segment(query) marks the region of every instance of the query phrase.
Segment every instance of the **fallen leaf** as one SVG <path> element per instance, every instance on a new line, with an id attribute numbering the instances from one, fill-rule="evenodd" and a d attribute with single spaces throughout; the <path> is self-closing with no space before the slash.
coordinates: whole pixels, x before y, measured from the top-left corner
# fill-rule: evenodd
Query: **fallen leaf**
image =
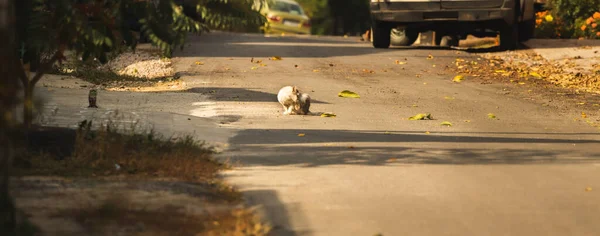
<path id="1" fill-rule="evenodd" d="M 300 137 L 304 137 L 306 135 L 304 133 L 300 133 L 296 136 Z"/>
<path id="2" fill-rule="evenodd" d="M 395 63 L 395 64 L 402 65 L 406 64 L 408 62 L 396 60 Z"/>
<path id="3" fill-rule="evenodd" d="M 434 58 L 434 56 L 430 54 L 429 54 L 427 58 L 428 59 L 430 60 Z"/>
<path id="4" fill-rule="evenodd" d="M 195 64 L 198 65 L 204 65 L 204 62 L 196 61 Z"/>
<path id="5" fill-rule="evenodd" d="M 313 72 L 319 72 L 319 70 L 315 69 L 313 69 Z"/>
<path id="6" fill-rule="evenodd" d="M 414 104 L 413 103 L 412 107 L 418 107 L 418 105 Z"/>
<path id="7" fill-rule="evenodd" d="M 356 93 L 348 90 L 344 90 L 339 93 L 338 92 L 338 97 L 353 98 L 360 98 L 360 96 Z"/>
<path id="8" fill-rule="evenodd" d="M 422 83 L 425 85 L 427 85 L 427 82 Z"/>
<path id="9" fill-rule="evenodd" d="M 582 112 L 581 111 L 581 116 L 583 119 L 587 118 L 587 117 L 586 113 Z"/>
<path id="10" fill-rule="evenodd" d="M 428 131 L 426 131 L 425 134 L 430 134 L 430 132 Z"/>
<path id="11" fill-rule="evenodd" d="M 329 66 L 332 67 L 335 65 L 330 63 Z"/>
<path id="12" fill-rule="evenodd" d="M 325 113 L 321 114 L 321 117 L 336 117 L 336 115 L 332 113 Z"/>
<path id="13" fill-rule="evenodd" d="M 488 118 L 493 119 L 497 118 L 496 117 L 496 115 L 492 113 L 489 113 L 488 116 Z"/>
<path id="14" fill-rule="evenodd" d="M 468 123 L 472 122 L 469 120 L 464 120 L 464 122 Z"/>
<path id="15" fill-rule="evenodd" d="M 261 67 L 265 67 L 267 65 L 262 63 L 260 65 Z"/>
<path id="16" fill-rule="evenodd" d="M 348 146 L 349 149 L 354 149 L 354 146 Z"/>
<path id="17" fill-rule="evenodd" d="M 600 106 L 600 104 L 594 104 L 591 106 Z"/>
<path id="18" fill-rule="evenodd" d="M 258 64 L 262 63 L 262 60 L 258 60 L 256 61 L 254 62 Z"/>
<path id="19" fill-rule="evenodd" d="M 464 80 L 464 76 L 462 75 L 458 75 L 453 78 L 453 82 L 462 82 L 460 81 Z"/>
<path id="20" fill-rule="evenodd" d="M 526 82 L 520 82 L 517 84 L 522 85 L 526 84 L 524 83 Z"/>
<path id="21" fill-rule="evenodd" d="M 251 70 L 256 70 L 258 68 L 256 67 L 251 67 Z"/>
<path id="22" fill-rule="evenodd" d="M 448 122 L 449 121 L 445 121 L 443 122 L 439 125 L 448 126 L 450 126 L 448 127 L 452 126 L 452 123 Z"/>
<path id="23" fill-rule="evenodd" d="M 584 102 L 580 102 L 576 104 L 580 105 L 584 105 L 586 103 Z"/>
<path id="24" fill-rule="evenodd" d="M 272 60 L 281 60 L 283 59 L 279 56 L 274 56 L 268 59 Z"/>
<path id="25" fill-rule="evenodd" d="M 295 68 L 299 67 L 297 66 L 299 65 L 294 65 Z"/>
<path id="26" fill-rule="evenodd" d="M 251 58 L 250 62 L 251 60 L 251 64 L 254 60 L 254 58 Z"/>
<path id="27" fill-rule="evenodd" d="M 431 114 L 427 113 L 420 113 L 416 115 L 408 118 L 410 120 L 425 120 L 427 119 L 432 120 L 432 118 Z"/>
<path id="28" fill-rule="evenodd" d="M 454 100 L 455 98 L 454 97 L 446 96 L 445 95 L 444 99 L 449 100 Z"/>
<path id="29" fill-rule="evenodd" d="M 587 187 L 586 186 L 585 191 L 588 192 L 592 191 L 592 188 L 591 187 Z"/>

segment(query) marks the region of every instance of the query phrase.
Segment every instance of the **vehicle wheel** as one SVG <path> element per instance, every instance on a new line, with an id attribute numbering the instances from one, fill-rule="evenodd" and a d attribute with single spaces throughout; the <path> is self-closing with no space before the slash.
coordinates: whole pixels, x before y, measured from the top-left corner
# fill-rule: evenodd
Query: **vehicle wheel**
<path id="1" fill-rule="evenodd" d="M 519 23 L 519 42 L 524 42 L 534 37 L 535 27 L 535 20 L 533 19 Z"/>
<path id="2" fill-rule="evenodd" d="M 409 46 L 413 44 L 418 38 L 419 34 L 419 32 L 410 29 L 400 30 L 396 29 L 392 29 L 391 32 L 390 36 L 391 40 L 391 44 L 395 46 Z"/>
<path id="3" fill-rule="evenodd" d="M 439 35 L 436 31 L 435 44 L 439 46 L 446 47 L 458 46 L 459 44 L 459 42 L 458 37 L 454 36 L 455 37 L 451 36 L 445 35 L 441 33 Z"/>
<path id="4" fill-rule="evenodd" d="M 372 43 L 375 48 L 389 48 L 390 44 L 390 36 L 392 27 L 389 25 L 382 22 L 374 22 L 371 30 L 372 34 Z"/>
<path id="5" fill-rule="evenodd" d="M 519 41 L 519 29 L 518 24 L 514 24 L 510 25 L 507 25 L 502 28 L 500 32 L 500 45 L 501 49 L 506 50 L 513 50 L 517 48 Z"/>

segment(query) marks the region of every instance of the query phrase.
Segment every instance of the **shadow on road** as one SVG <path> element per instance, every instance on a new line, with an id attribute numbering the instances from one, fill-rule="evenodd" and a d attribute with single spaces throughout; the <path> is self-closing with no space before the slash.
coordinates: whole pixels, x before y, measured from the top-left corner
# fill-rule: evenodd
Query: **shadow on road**
<path id="1" fill-rule="evenodd" d="M 291 224 L 289 207 L 294 207 L 294 204 L 284 204 L 279 198 L 276 191 L 268 190 L 249 190 L 242 192 L 250 205 L 262 205 L 263 209 L 263 217 L 267 219 L 273 228 L 270 235 L 287 236 L 295 236 L 306 235 L 310 233 L 309 231 L 295 230 Z M 294 221 L 297 224 L 304 224 L 302 228 L 308 228 L 306 220 L 298 218 L 302 215 L 300 210 L 294 213 Z"/>
<path id="2" fill-rule="evenodd" d="M 184 92 L 198 93 L 207 96 L 210 100 L 215 101 L 229 101 L 252 102 L 277 102 L 277 94 L 251 90 L 253 88 L 236 88 L 214 87 L 197 87 L 186 90 Z M 311 103 L 328 104 L 330 103 L 320 101 L 312 98 Z"/>
<path id="3" fill-rule="evenodd" d="M 573 145 L 600 144 L 600 134 L 560 134 L 560 138 L 532 138 L 533 134 L 553 137 L 554 134 L 510 133 L 503 134 L 520 137 L 489 137 L 493 135 L 503 135 L 498 133 L 474 134 L 472 135 L 487 135 L 487 137 L 464 135 L 457 136 L 446 133 L 417 134 L 413 132 L 394 132 L 390 133 L 370 131 L 332 130 L 271 130 L 251 129 L 241 131 L 230 140 L 233 152 L 237 152 L 241 162 L 245 165 L 263 165 L 270 166 L 299 164 L 307 167 L 340 164 L 381 165 L 388 164 L 391 157 L 397 163 L 442 164 L 523 164 L 546 163 L 571 163 L 594 162 L 600 161 L 600 153 L 584 152 L 591 146 L 584 146 L 579 149 L 563 150 L 551 150 L 552 146 L 559 145 L 573 147 Z M 495 149 L 488 149 L 484 147 L 492 143 Z M 297 133 L 305 133 L 304 137 L 298 137 Z M 587 135 L 587 139 L 580 136 Z"/>

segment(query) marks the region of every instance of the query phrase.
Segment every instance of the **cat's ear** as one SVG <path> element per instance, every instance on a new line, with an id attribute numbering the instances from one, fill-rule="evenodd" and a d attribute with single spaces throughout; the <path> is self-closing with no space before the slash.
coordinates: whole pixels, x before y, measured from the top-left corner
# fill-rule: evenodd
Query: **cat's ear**
<path id="1" fill-rule="evenodd" d="M 292 92 L 295 93 L 299 92 L 298 91 L 297 87 L 295 86 L 292 87 Z"/>

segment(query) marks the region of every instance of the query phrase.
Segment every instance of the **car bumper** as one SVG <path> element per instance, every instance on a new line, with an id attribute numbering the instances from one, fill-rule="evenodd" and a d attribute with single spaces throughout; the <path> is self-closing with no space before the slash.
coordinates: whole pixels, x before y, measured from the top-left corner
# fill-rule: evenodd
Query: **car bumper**
<path id="1" fill-rule="evenodd" d="M 440 2 L 412 2 L 401 7 L 381 7 L 385 4 L 375 3 L 371 3 L 371 15 L 372 19 L 380 21 L 402 23 L 432 22 L 439 21 L 470 22 L 502 20 L 511 25 L 514 21 L 514 12 L 512 8 L 506 8 L 470 9 L 441 9 Z"/>
<path id="2" fill-rule="evenodd" d="M 284 33 L 303 34 L 310 34 L 312 30 L 308 27 L 294 27 L 278 24 L 272 24 L 267 28 L 266 28 L 265 32 L 270 33 Z"/>

